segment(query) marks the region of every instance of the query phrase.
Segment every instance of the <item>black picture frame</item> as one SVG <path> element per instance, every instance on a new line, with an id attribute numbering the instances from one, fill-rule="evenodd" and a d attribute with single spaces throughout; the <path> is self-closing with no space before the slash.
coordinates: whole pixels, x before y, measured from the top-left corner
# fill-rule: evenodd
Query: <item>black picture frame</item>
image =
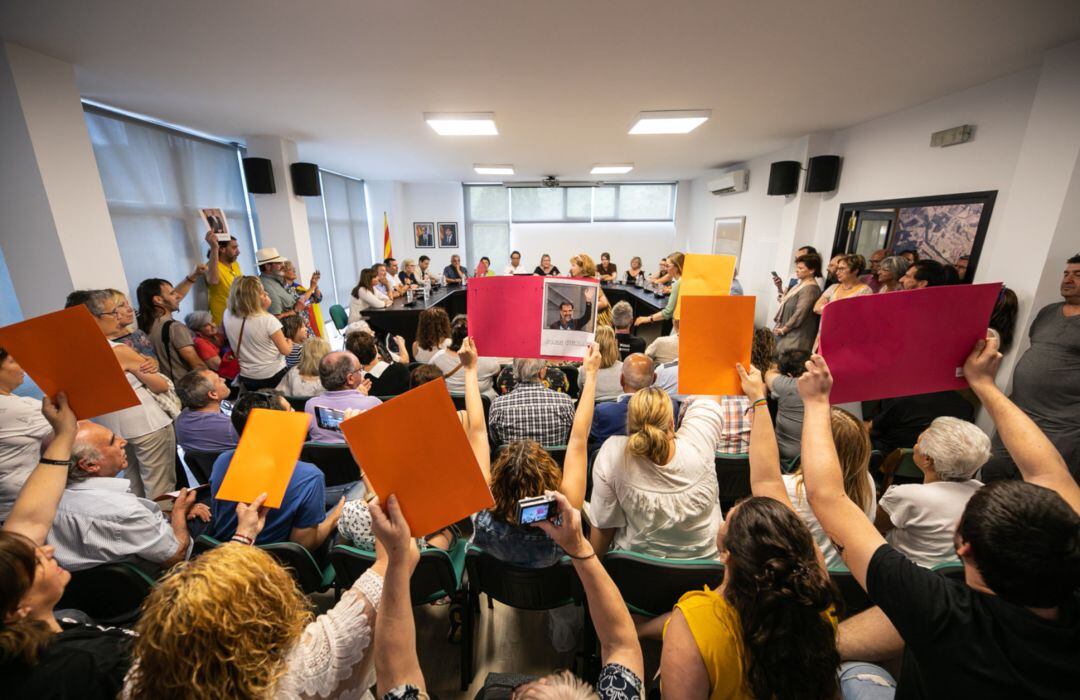
<path id="1" fill-rule="evenodd" d="M 434 222 L 413 222 L 414 248 L 432 249 L 436 247 L 436 231 Z"/>
<path id="2" fill-rule="evenodd" d="M 972 204 L 982 204 L 982 210 L 969 253 L 967 273 L 962 282 L 970 283 L 974 278 L 998 192 L 997 190 L 985 191 L 856 202 L 841 204 L 838 217 L 831 256 L 853 252 L 857 243 L 853 230 L 861 212 L 880 212 L 887 209 L 897 212 L 902 209 Z M 891 230 L 885 247 L 891 250 L 895 239 L 896 229 L 895 224 Z"/>
<path id="3" fill-rule="evenodd" d="M 459 248 L 458 222 L 438 222 L 436 229 L 438 248 Z"/>

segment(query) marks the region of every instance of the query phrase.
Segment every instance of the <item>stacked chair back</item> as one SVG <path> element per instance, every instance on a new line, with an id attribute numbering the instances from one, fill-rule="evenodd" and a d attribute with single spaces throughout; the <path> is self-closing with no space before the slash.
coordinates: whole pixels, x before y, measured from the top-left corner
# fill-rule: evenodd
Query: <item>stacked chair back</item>
<path id="1" fill-rule="evenodd" d="M 935 565 L 932 570 L 941 575 L 962 582 L 965 580 L 963 562 L 957 561 L 955 562 L 948 562 Z"/>
<path id="2" fill-rule="evenodd" d="M 285 398 L 293 410 L 301 413 L 305 411 L 306 404 L 310 397 L 286 396 Z"/>
<path id="3" fill-rule="evenodd" d="M 330 566 L 320 567 L 310 552 L 300 544 L 289 542 L 256 545 L 273 556 L 277 562 L 288 570 L 303 592 L 308 594 L 327 590 L 334 582 L 334 569 Z M 195 542 L 192 555 L 193 557 L 220 546 L 221 542 L 207 535 L 200 535 Z"/>
<path id="4" fill-rule="evenodd" d="M 427 604 L 443 598 L 457 596 L 461 588 L 467 542 L 461 538 L 448 550 L 429 548 L 420 551 L 420 559 L 410 581 L 411 598 L 414 605 Z M 335 572 L 335 584 L 340 589 L 349 588 L 375 561 L 375 552 L 354 547 L 350 545 L 338 544 L 331 550 L 330 559 Z"/>
<path id="5" fill-rule="evenodd" d="M 631 612 L 645 616 L 654 617 L 670 612 L 681 597 L 688 592 L 701 590 L 706 586 L 715 590 L 720 586 L 724 575 L 724 566 L 718 561 L 710 559 L 678 560 L 665 559 L 623 550 L 613 550 L 603 557 L 603 565 L 615 583 Z"/>
<path id="6" fill-rule="evenodd" d="M 100 565 L 71 573 L 71 578 L 56 609 L 76 609 L 86 613 L 98 624 L 121 625 L 132 623 L 137 619 L 142 603 L 156 583 L 153 578 L 130 562 L 117 562 Z"/>
<path id="7" fill-rule="evenodd" d="M 738 500 L 751 495 L 749 464 L 749 456 L 745 454 L 727 454 L 718 452 L 715 456 L 715 466 L 719 488 L 719 498 L 722 511 L 726 514 Z"/>
<path id="8" fill-rule="evenodd" d="M 348 324 L 348 314 L 342 306 L 338 304 L 335 304 L 330 307 L 330 315 L 333 322 L 337 329 L 340 330 L 344 329 Z"/>
<path id="9" fill-rule="evenodd" d="M 184 450 L 183 460 L 188 469 L 201 485 L 209 483 L 214 463 L 221 453 L 214 451 Z"/>
<path id="10" fill-rule="evenodd" d="M 312 463 L 325 474 L 325 486 L 336 486 L 350 483 L 361 479 L 361 471 L 346 443 L 332 443 L 306 442 L 303 446 L 300 457 L 301 461 Z"/>
<path id="11" fill-rule="evenodd" d="M 578 384 L 579 368 L 572 366 L 566 366 L 560 365 L 559 369 L 563 372 L 567 379 L 568 383 L 568 395 L 575 399 L 579 398 L 580 390 Z"/>
<path id="12" fill-rule="evenodd" d="M 491 400 L 487 395 L 481 394 L 481 400 L 485 419 L 485 423 L 487 423 L 490 415 L 491 405 Z M 465 397 L 461 395 L 451 395 L 456 410 L 466 410 Z"/>

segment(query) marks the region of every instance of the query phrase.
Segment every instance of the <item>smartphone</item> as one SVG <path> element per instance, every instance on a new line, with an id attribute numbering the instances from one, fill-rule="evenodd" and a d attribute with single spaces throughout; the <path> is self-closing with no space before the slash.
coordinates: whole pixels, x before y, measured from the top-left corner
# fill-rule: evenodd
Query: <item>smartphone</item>
<path id="1" fill-rule="evenodd" d="M 517 502 L 515 515 L 518 523 L 523 526 L 546 520 L 556 520 L 559 514 L 557 502 L 554 496 L 542 496 L 522 499 Z"/>
<path id="2" fill-rule="evenodd" d="M 220 411 L 224 416 L 230 417 L 233 409 L 233 402 L 227 399 L 220 402 Z"/>
<path id="3" fill-rule="evenodd" d="M 780 278 L 776 271 L 771 271 L 771 274 L 773 278 L 779 280 Z"/>
<path id="4" fill-rule="evenodd" d="M 180 490 L 175 490 L 175 491 L 164 493 L 153 499 L 156 502 L 160 502 L 168 500 L 174 500 L 180 496 Z M 209 487 L 209 483 L 205 483 L 188 489 L 191 491 L 198 492 Z"/>
<path id="5" fill-rule="evenodd" d="M 317 424 L 320 428 L 328 430 L 340 431 L 340 423 L 346 418 L 343 411 L 320 406 L 315 406 L 315 413 Z"/>

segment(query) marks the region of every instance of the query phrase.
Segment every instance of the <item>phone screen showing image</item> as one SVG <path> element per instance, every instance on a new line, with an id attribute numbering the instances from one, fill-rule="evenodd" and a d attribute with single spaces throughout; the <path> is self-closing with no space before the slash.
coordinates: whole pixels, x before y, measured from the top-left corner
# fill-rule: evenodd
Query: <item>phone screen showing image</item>
<path id="1" fill-rule="evenodd" d="M 521 508 L 520 524 L 523 525 L 539 522 L 549 519 L 549 515 L 554 504 L 549 502 Z"/>
<path id="2" fill-rule="evenodd" d="M 344 412 L 339 410 L 319 406 L 315 406 L 315 414 L 317 423 L 320 428 L 328 430 L 340 431 L 340 424 L 344 419 Z"/>

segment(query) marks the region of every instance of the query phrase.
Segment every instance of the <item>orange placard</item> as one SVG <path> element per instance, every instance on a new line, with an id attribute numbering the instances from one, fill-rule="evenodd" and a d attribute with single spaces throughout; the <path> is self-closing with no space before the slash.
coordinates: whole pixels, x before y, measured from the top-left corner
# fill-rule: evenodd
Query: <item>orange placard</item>
<path id="1" fill-rule="evenodd" d="M 382 503 L 392 494 L 396 495 L 413 535 L 418 537 L 428 535 L 483 509 L 492 507 L 494 503 L 443 380 L 439 379 L 427 383 L 344 422 L 340 426 L 355 458 Z M 413 455 L 427 455 L 428 459 L 416 459 Z"/>
<path id="2" fill-rule="evenodd" d="M 681 300 L 683 296 L 720 295 L 729 295 L 733 279 L 736 262 L 735 256 L 727 255 L 716 255 L 687 253 L 685 256 L 683 274 L 679 283 L 679 295 L 674 312 L 674 319 L 681 320 L 682 310 Z"/>
<path id="3" fill-rule="evenodd" d="M 21 366 L 46 395 L 52 396 L 62 389 L 67 395 L 70 404 L 78 419 L 91 418 L 141 404 L 130 384 L 112 349 L 86 306 L 79 305 L 0 328 L 0 344 Z"/>
<path id="4" fill-rule="evenodd" d="M 306 439 L 311 418 L 308 414 L 255 408 L 250 414 L 237 448 L 215 498 L 221 500 L 250 503 L 263 493 L 267 494 L 266 506 L 279 508 Z"/>
<path id="5" fill-rule="evenodd" d="M 679 393 L 707 395 L 743 395 L 735 366 L 737 362 L 749 367 L 754 329 L 755 297 L 735 296 L 690 296 L 683 299 L 683 313 L 679 333 Z"/>

